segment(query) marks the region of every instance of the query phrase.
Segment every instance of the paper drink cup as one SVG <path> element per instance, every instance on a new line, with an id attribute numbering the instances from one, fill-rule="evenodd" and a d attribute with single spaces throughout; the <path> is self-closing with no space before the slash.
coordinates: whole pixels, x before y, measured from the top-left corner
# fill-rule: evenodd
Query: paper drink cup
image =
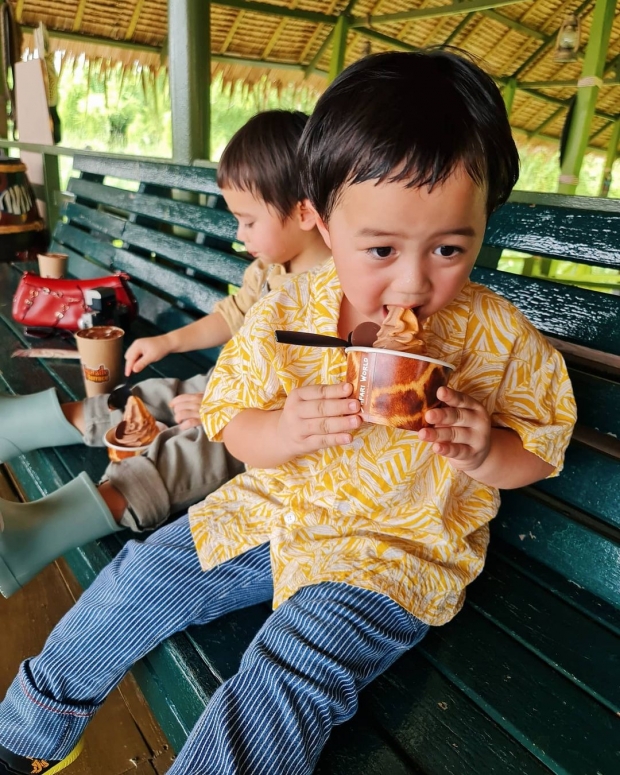
<path id="1" fill-rule="evenodd" d="M 454 367 L 448 363 L 424 356 L 384 349 L 361 347 L 352 347 L 345 350 L 347 354 L 347 381 L 353 384 L 353 397 L 360 401 L 362 419 L 367 422 L 385 425 L 416 432 L 429 425 L 423 420 L 426 411 L 441 404 L 437 396 L 438 387 L 445 386 Z"/>
<path id="2" fill-rule="evenodd" d="M 116 386 L 124 381 L 123 370 L 123 329 L 113 326 L 95 326 L 77 332 L 75 336 L 82 369 L 82 373 L 87 397 L 91 397 L 108 393 Z"/>
<path id="3" fill-rule="evenodd" d="M 131 447 L 118 445 L 114 440 L 114 436 L 115 426 L 107 431 L 103 437 L 104 443 L 107 448 L 109 458 L 111 462 L 119 462 L 124 459 L 136 456 L 141 454 L 147 450 L 153 442 L 152 441 L 148 444 L 136 447 Z M 160 432 L 168 427 L 163 423 L 156 421 L 157 426 Z"/>
<path id="4" fill-rule="evenodd" d="M 43 253 L 37 255 L 39 269 L 39 273 L 42 278 L 52 278 L 59 279 L 65 277 L 68 257 L 66 254 L 54 253 Z"/>

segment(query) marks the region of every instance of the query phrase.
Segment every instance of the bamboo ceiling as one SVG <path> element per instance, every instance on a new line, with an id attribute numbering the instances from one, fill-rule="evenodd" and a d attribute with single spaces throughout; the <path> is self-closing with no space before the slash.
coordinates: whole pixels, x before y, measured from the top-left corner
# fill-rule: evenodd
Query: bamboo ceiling
<path id="1" fill-rule="evenodd" d="M 478 57 L 486 70 L 499 79 L 516 77 L 519 83 L 510 118 L 515 129 L 545 137 L 559 138 L 564 123 L 567 102 L 575 92 L 575 86 L 525 88 L 525 83 L 576 82 L 581 73 L 582 59 L 571 63 L 555 63 L 553 56 L 556 33 L 567 12 L 578 12 L 582 22 L 581 52 L 587 43 L 595 2 L 586 0 L 525 0 L 474 13 L 382 23 L 362 19 L 365 28 L 352 28 L 348 34 L 345 65 L 368 53 L 408 46 L 415 48 L 446 43 L 466 50 Z M 324 89 L 332 43 L 326 39 L 334 27 L 327 23 L 239 9 L 239 0 L 223 5 L 212 2 L 211 40 L 214 72 L 222 72 L 226 80 L 255 83 L 265 75 L 276 84 L 307 82 L 314 89 Z M 33 44 L 27 29 L 43 21 L 50 32 L 51 47 L 74 55 L 83 54 L 92 59 L 109 59 L 131 65 L 135 63 L 158 69 L 165 60 L 167 25 L 167 0 L 11 0 L 17 21 L 25 27 L 25 46 Z M 381 16 L 417 9 L 445 6 L 444 0 L 294 0 L 269 0 L 269 5 L 335 17 L 348 6 L 348 13 L 355 17 Z M 591 145 L 605 148 L 611 135 L 611 121 L 620 114 L 620 86 L 601 86 L 591 136 Z M 606 61 L 605 79 L 620 81 L 620 12 L 615 16 Z M 271 67 L 249 64 L 246 60 L 260 60 L 273 63 Z M 381 36 L 397 39 L 397 43 L 386 42 Z M 119 44 L 138 46 L 137 51 Z"/>

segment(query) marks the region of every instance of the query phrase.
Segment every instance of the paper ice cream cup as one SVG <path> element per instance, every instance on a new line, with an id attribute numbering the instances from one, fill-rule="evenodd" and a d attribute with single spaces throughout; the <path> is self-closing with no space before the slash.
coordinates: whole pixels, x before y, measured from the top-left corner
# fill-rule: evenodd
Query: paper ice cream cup
<path id="1" fill-rule="evenodd" d="M 114 438 L 115 426 L 107 431 L 104 435 L 103 440 L 108 451 L 108 455 L 111 462 L 119 462 L 124 459 L 137 456 L 147 451 L 155 439 L 146 445 L 133 447 L 123 446 L 115 443 Z M 165 424 L 158 421 L 155 421 L 160 433 L 168 427 Z"/>
<path id="2" fill-rule="evenodd" d="M 425 356 L 384 349 L 361 347 L 346 348 L 347 358 L 347 381 L 353 385 L 353 397 L 358 399 L 361 405 L 361 415 L 364 421 L 416 432 L 428 426 L 423 417 L 427 411 L 442 404 L 437 397 L 437 389 L 446 385 L 454 367 L 448 363 Z"/>

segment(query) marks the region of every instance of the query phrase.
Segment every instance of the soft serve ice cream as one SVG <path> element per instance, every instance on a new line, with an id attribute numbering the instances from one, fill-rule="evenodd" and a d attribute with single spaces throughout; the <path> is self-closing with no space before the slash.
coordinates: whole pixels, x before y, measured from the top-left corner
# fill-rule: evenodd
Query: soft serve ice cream
<path id="1" fill-rule="evenodd" d="M 108 430 L 104 437 L 104 441 L 108 449 L 109 458 L 114 462 L 119 462 L 126 458 L 141 454 L 154 440 L 164 426 L 157 423 L 140 398 L 131 395 L 126 404 L 122 421 L 115 427 Z"/>
<path id="2" fill-rule="evenodd" d="M 439 388 L 447 383 L 452 366 L 426 356 L 418 319 L 411 309 L 396 307 L 388 307 L 388 313 L 377 335 L 372 347 L 352 347 L 347 349 L 347 381 L 353 383 L 353 396 L 359 399 L 361 406 L 361 415 L 366 422 L 390 426 L 416 432 L 427 425 L 424 416 L 428 410 L 440 404 L 437 394 Z"/>
<path id="3" fill-rule="evenodd" d="M 159 433 L 155 420 L 140 398 L 131 395 L 127 402 L 122 421 L 112 430 L 111 439 L 118 446 L 133 447 L 140 447 L 149 445 Z"/>
<path id="4" fill-rule="evenodd" d="M 421 337 L 419 321 L 413 310 L 407 308 L 388 306 L 388 312 L 373 344 L 374 348 L 389 349 L 404 352 L 419 354 L 425 354 L 425 344 Z"/>

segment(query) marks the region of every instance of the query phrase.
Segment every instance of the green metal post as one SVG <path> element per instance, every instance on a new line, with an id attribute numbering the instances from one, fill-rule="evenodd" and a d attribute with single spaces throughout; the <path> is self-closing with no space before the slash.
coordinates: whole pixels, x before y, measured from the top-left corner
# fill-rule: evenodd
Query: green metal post
<path id="1" fill-rule="evenodd" d="M 613 123 L 611 134 L 608 146 L 599 195 L 601 197 L 607 197 L 608 195 L 612 179 L 612 171 L 617 152 L 618 144 L 620 140 L 620 118 Z"/>
<path id="2" fill-rule="evenodd" d="M 169 74 L 172 120 L 172 147 L 173 161 L 190 165 L 194 159 L 210 159 L 210 92 L 211 70 L 210 41 L 210 0 L 168 0 L 168 22 Z"/>
<path id="3" fill-rule="evenodd" d="M 503 97 L 505 104 L 507 113 L 509 117 L 511 113 L 515 95 L 517 84 L 517 80 L 514 78 L 509 78 L 506 83 L 503 89 Z"/>
<path id="4" fill-rule="evenodd" d="M 8 139 L 7 107 L 7 104 L 3 96 L 6 92 L 6 84 L 7 72 L 2 68 L 0 68 L 0 138 Z M 4 0 L 0 0 L 0 9 L 4 3 Z"/>
<path id="5" fill-rule="evenodd" d="M 591 124 L 594 114 L 600 84 L 604 71 L 606 55 L 615 12 L 616 0 L 596 0 L 588 42 L 585 53 L 582 73 L 569 133 L 558 185 L 558 194 L 574 194 L 577 187 L 579 175 L 589 138 Z"/>
<path id="6" fill-rule="evenodd" d="M 332 41 L 332 50 L 330 64 L 327 81 L 331 83 L 343 69 L 346 49 L 347 34 L 349 29 L 349 24 L 346 16 L 340 16 L 335 26 Z"/>

